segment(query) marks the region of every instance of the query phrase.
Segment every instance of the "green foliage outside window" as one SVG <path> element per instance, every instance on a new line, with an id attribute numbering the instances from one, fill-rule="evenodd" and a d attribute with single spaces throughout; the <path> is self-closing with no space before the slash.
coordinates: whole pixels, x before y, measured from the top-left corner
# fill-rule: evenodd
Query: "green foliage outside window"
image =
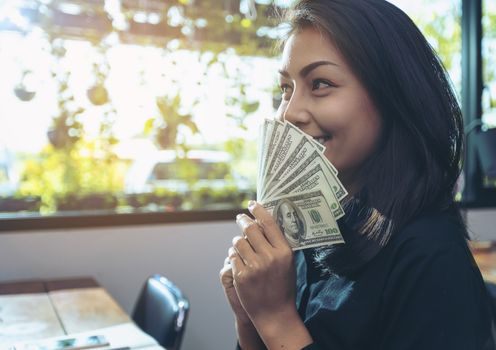
<path id="1" fill-rule="evenodd" d="M 51 73 L 49 80 L 56 92 L 50 127 L 39 132 L 45 134 L 46 142 L 37 152 L 16 152 L 19 170 L 18 187 L 11 193 L 0 193 L 0 211 L 31 211 L 48 214 L 69 210 L 160 211 L 240 207 L 244 201 L 253 197 L 256 174 L 256 128 L 252 127 L 261 112 L 272 114 L 277 106 L 278 93 L 270 83 L 275 80 L 276 68 L 264 73 L 268 65 L 277 67 L 274 47 L 281 28 L 275 27 L 278 8 L 273 1 L 256 1 L 257 17 L 240 12 L 240 0 L 207 0 L 197 1 L 181 0 L 172 4 L 161 1 L 127 2 L 121 9 L 126 25 L 119 23 L 117 13 L 107 13 L 102 4 L 80 5 L 80 15 L 64 14 L 55 2 L 48 4 L 49 11 L 42 11 L 35 6 L 31 8 L 43 33 L 35 34 L 34 27 L 11 29 L 14 25 L 0 21 L 0 37 L 16 35 L 21 30 L 27 31 L 26 40 L 37 35 L 39 45 L 52 57 L 52 64 L 44 68 Z M 149 140 L 156 150 L 172 150 L 178 154 L 177 171 L 191 188 L 187 191 L 158 186 L 144 193 L 127 191 L 127 177 L 134 159 L 120 155 L 116 148 L 123 142 L 117 131 L 120 118 L 135 118 L 144 121 L 134 124 L 135 136 Z M 406 10 L 418 25 L 441 57 L 459 92 L 461 84 L 461 3 L 453 0 L 447 11 L 432 12 L 432 16 Z M 118 60 L 112 59 L 121 45 L 141 52 L 128 70 L 138 67 L 142 70 L 140 77 L 119 84 L 142 88 L 142 96 L 128 96 L 134 112 L 128 116 L 115 89 Z M 68 68 L 67 61 L 73 58 L 70 48 L 74 41 L 86 44 L 90 79 L 83 98 L 73 82 L 78 72 Z M 210 174 L 205 175 L 187 156 L 188 150 L 206 150 L 229 153 L 232 158 L 226 170 L 222 164 L 212 165 Z M 42 91 L 29 86 L 29 76 L 40 74 L 27 63 L 12 90 L 22 106 L 38 102 Z M 190 53 L 188 57 L 201 66 L 191 85 L 179 71 L 179 63 L 169 58 L 183 51 Z M 204 129 L 212 113 L 221 113 L 226 125 L 208 125 L 219 129 L 229 125 L 232 134 L 223 140 L 210 139 Z M 225 174 L 222 188 L 194 187 L 202 177 L 214 179 L 217 172 Z M 214 76 L 221 76 L 223 83 L 211 91 L 195 94 L 189 90 L 202 88 Z M 496 37 L 496 16 L 493 12 L 488 15 L 487 36 Z M 248 179 L 252 189 L 239 189 L 239 174 Z M 254 90 L 255 80 L 263 78 L 270 87 Z M 205 101 L 223 104 L 217 109 L 202 107 Z M 243 65 L 253 65 L 250 76 L 246 76 L 241 69 Z M 494 81 L 495 69 L 486 70 L 487 81 Z M 71 20 L 64 26 L 54 24 L 62 18 Z M 153 65 L 150 57 L 160 56 L 159 64 Z M 138 18 L 141 13 L 149 13 L 146 20 Z M 214 92 L 223 95 L 222 101 L 217 101 Z M 141 4 L 148 3 L 149 8 L 132 7 Z M 160 79 L 159 88 L 149 82 Z M 6 182 L 7 175 L 1 175 L 0 184 Z M 20 62 L 29 62 L 29 57 L 21 57 Z M 153 20 L 153 14 L 159 14 L 160 21 Z M 170 70 L 163 68 L 163 64 L 170 64 Z M 391 1 L 401 6 L 402 1 Z M 10 45 L 17 41 L 4 41 Z M 265 61 L 256 60 L 267 56 Z M 487 65 L 495 68 L 494 62 Z M 85 23 L 85 27 L 74 23 Z"/>

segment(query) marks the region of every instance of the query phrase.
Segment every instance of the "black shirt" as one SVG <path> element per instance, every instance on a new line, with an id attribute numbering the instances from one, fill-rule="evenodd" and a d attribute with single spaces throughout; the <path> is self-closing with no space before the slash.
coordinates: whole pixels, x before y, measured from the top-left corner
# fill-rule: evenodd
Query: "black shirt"
<path id="1" fill-rule="evenodd" d="M 495 349 L 492 337 L 492 306 L 480 273 L 474 261 L 463 234 L 464 229 L 447 213 L 419 218 L 394 235 L 383 249 L 362 268 L 355 273 L 346 275 L 326 274 L 314 263 L 313 249 L 295 252 L 297 274 L 297 308 L 314 341 L 306 350 L 328 349 L 333 350 L 355 350 L 366 349 L 397 350 L 410 349 L 491 350 Z"/>

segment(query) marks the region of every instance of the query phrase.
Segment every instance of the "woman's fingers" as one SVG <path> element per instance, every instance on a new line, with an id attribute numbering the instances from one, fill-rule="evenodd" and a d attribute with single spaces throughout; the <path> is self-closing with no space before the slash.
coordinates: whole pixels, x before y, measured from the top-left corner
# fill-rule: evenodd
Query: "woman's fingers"
<path id="1" fill-rule="evenodd" d="M 230 274 L 232 278 L 232 266 L 230 257 L 229 256 L 225 258 L 224 263 L 220 271 L 221 278 L 221 280 L 224 275 L 228 275 Z"/>
<path id="2" fill-rule="evenodd" d="M 224 260 L 224 264 L 220 271 L 220 278 L 223 285 L 226 286 L 232 285 L 233 278 L 232 271 L 232 267 L 229 256 Z"/>
<path id="3" fill-rule="evenodd" d="M 250 244 L 245 238 L 240 236 L 236 236 L 235 238 L 234 236 L 232 243 L 236 253 L 242 260 L 243 264 L 247 266 L 251 266 L 256 259 L 257 259 L 256 254 Z"/>
<path id="4" fill-rule="evenodd" d="M 266 237 L 272 246 L 276 247 L 290 247 L 286 239 L 274 219 L 270 214 L 263 206 L 258 203 L 254 201 L 250 201 L 248 208 L 265 234 Z"/>
<path id="5" fill-rule="evenodd" d="M 244 214 L 240 214 L 236 217 L 236 221 L 238 225 L 242 230 L 245 237 L 248 241 L 252 247 L 255 252 L 260 253 L 264 251 L 270 243 L 267 240 L 260 226 L 251 218 Z"/>
<path id="6" fill-rule="evenodd" d="M 232 272 L 233 276 L 237 274 L 241 271 L 246 268 L 246 266 L 243 260 L 237 252 L 232 246 L 229 250 L 229 257 L 231 264 Z"/>

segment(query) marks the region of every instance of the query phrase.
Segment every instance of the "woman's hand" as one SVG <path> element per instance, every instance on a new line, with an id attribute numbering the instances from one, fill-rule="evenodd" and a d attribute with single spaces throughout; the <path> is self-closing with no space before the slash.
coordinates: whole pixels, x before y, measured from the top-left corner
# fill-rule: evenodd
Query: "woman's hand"
<path id="1" fill-rule="evenodd" d="M 230 306 L 234 313 L 237 323 L 246 324 L 251 324 L 251 321 L 248 316 L 246 312 L 242 306 L 240 302 L 236 291 L 233 282 L 234 282 L 233 277 L 232 266 L 230 262 L 231 257 L 235 254 L 234 252 L 234 248 L 231 247 L 229 250 L 229 256 L 225 259 L 224 264 L 220 272 L 220 278 L 225 294 Z"/>
<path id="2" fill-rule="evenodd" d="M 233 238 L 234 254 L 231 250 L 230 258 L 233 274 L 233 283 L 241 305 L 251 319 L 259 334 L 268 349 L 300 349 L 312 343 L 312 339 L 297 311 L 295 301 L 296 275 L 292 250 L 278 226 L 270 214 L 260 205 L 252 201 L 248 208 L 255 218 L 254 220 L 243 214 L 237 216 L 237 222 L 245 236 Z"/>
<path id="3" fill-rule="evenodd" d="M 292 250 L 278 226 L 270 214 L 259 204 L 252 202 L 249 210 L 254 215 L 255 220 L 243 214 L 238 215 L 237 222 L 243 232 L 244 237 L 238 236 L 233 239 L 235 254 L 230 258 L 233 269 L 233 283 L 241 304 L 255 325 L 278 319 L 283 320 L 290 315 L 297 314 L 295 303 L 295 270 Z"/>
<path id="4" fill-rule="evenodd" d="M 255 202 L 250 202 L 249 209 L 255 218 L 255 220 L 243 214 L 237 216 L 236 221 L 242 230 L 245 237 L 238 236 L 233 239 L 234 254 L 229 254 L 233 271 L 233 284 L 241 304 L 253 323 L 268 349 L 300 349 L 312 343 L 312 339 L 296 310 L 295 296 L 296 282 L 296 275 L 292 250 L 278 226 L 267 210 Z"/>
<path id="5" fill-rule="evenodd" d="M 240 345 L 243 350 L 252 350 L 265 349 L 264 345 L 258 334 L 258 333 L 241 304 L 233 284 L 233 275 L 230 260 L 236 254 L 234 248 L 230 247 L 228 257 L 224 260 L 224 265 L 220 272 L 220 279 L 230 306 L 234 313 L 236 321 L 236 329 L 238 336 L 238 340 Z"/>

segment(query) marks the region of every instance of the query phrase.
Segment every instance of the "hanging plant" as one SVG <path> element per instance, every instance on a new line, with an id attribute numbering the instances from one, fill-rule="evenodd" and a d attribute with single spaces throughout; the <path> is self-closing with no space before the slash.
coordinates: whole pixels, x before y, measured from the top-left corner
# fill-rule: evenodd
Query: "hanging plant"
<path id="1" fill-rule="evenodd" d="M 60 149 L 72 146 L 79 141 L 82 135 L 82 124 L 76 120 L 76 116 L 84 112 L 84 109 L 80 108 L 74 112 L 70 112 L 66 110 L 62 110 L 60 115 L 53 119 L 53 124 L 51 128 L 47 131 L 47 137 L 49 141 L 55 148 Z"/>
<path id="2" fill-rule="evenodd" d="M 178 143 L 179 127 L 188 127 L 193 134 L 199 133 L 198 127 L 193 120 L 193 116 L 190 114 L 184 114 L 180 112 L 181 98 L 177 93 L 174 97 L 170 98 L 166 96 L 156 97 L 156 104 L 160 115 L 155 118 L 149 119 L 145 124 L 144 133 L 149 134 L 154 133 L 155 143 L 162 149 L 169 149 L 174 148 L 177 146 L 183 146 Z"/>
<path id="3" fill-rule="evenodd" d="M 97 84 L 87 90 L 87 96 L 91 103 L 97 106 L 103 105 L 107 103 L 108 103 L 109 99 L 108 93 L 106 88 L 104 87 L 102 83 L 97 83 Z"/>
<path id="4" fill-rule="evenodd" d="M 35 91 L 27 91 L 25 87 L 23 86 L 18 85 L 14 90 L 15 95 L 22 101 L 27 102 L 31 100 L 35 97 L 36 93 Z"/>
<path id="5" fill-rule="evenodd" d="M 104 83 L 106 81 L 109 69 L 108 63 L 105 57 L 105 47 L 99 46 L 95 48 L 100 52 L 101 58 L 101 62 L 97 62 L 93 64 L 93 72 L 95 81 L 92 87 L 87 90 L 87 96 L 91 103 L 96 106 L 100 106 L 109 103 L 109 95 Z"/>
<path id="6" fill-rule="evenodd" d="M 36 93 L 36 92 L 29 83 L 31 80 L 32 72 L 28 70 L 27 70 L 22 73 L 21 81 L 15 86 L 14 91 L 15 95 L 22 101 L 27 102 L 31 100 L 35 97 Z"/>

